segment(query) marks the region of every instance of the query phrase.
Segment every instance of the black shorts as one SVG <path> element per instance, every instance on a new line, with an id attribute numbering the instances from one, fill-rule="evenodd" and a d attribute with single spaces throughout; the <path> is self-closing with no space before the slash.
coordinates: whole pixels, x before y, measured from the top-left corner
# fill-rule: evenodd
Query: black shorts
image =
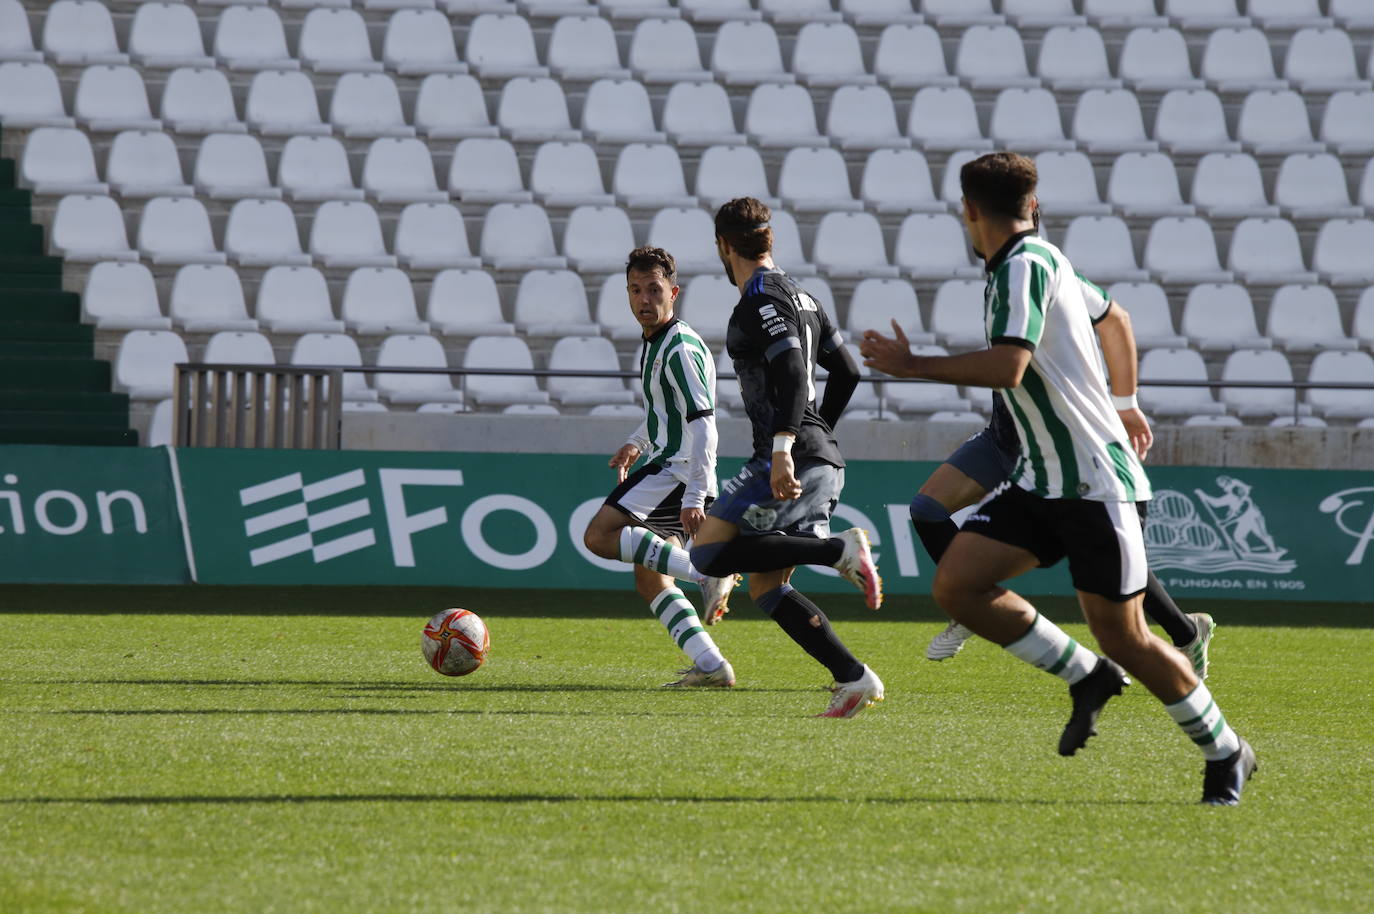
<path id="1" fill-rule="evenodd" d="M 665 539 L 675 537 L 685 542 L 686 536 L 681 522 L 682 500 L 686 486 L 659 464 L 648 463 L 628 476 L 625 481 L 616 487 L 605 500 L 605 504 L 621 511 L 643 526 Z M 703 509 L 710 509 L 713 499 L 707 495 Z"/>
<path id="2" fill-rule="evenodd" d="M 1080 499 L 1045 499 L 1008 483 L 966 520 L 961 529 L 1030 551 L 1042 567 L 1050 567 L 1067 557 L 1074 588 L 1121 603 L 1144 591 L 1148 569 L 1143 537 L 1143 518 L 1148 502 L 1103 502 Z"/>

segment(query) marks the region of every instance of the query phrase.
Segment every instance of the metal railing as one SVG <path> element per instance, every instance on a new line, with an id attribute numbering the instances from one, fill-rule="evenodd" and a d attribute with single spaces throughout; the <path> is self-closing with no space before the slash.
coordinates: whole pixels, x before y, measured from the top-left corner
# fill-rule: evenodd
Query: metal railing
<path id="1" fill-rule="evenodd" d="M 500 376 L 640 379 L 639 372 L 623 370 L 577 370 L 372 366 L 300 366 L 220 365 L 192 363 L 176 365 L 174 441 L 180 446 L 251 447 L 334 449 L 340 448 L 343 377 L 346 373 L 445 375 L 459 378 L 459 389 L 465 392 L 467 376 Z M 1301 392 L 1312 389 L 1367 390 L 1372 394 L 1370 412 L 1374 414 L 1374 383 L 1190 380 L 1141 380 L 1139 387 L 1292 389 L 1294 421 L 1304 416 Z M 929 384 L 942 382 L 881 376 L 862 379 L 890 384 Z M 878 412 L 895 414 L 880 398 Z M 717 380 L 738 380 L 734 374 L 721 374 Z"/>

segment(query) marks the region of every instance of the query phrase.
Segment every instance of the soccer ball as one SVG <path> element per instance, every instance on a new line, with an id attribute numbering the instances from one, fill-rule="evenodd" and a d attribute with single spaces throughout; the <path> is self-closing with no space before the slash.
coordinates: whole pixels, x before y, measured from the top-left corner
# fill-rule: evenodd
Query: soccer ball
<path id="1" fill-rule="evenodd" d="M 466 609 L 452 608 L 439 612 L 426 625 L 422 633 L 421 644 L 424 655 L 432 668 L 443 675 L 462 676 L 476 671 L 485 661 L 490 641 L 486 625 L 478 615 Z"/>

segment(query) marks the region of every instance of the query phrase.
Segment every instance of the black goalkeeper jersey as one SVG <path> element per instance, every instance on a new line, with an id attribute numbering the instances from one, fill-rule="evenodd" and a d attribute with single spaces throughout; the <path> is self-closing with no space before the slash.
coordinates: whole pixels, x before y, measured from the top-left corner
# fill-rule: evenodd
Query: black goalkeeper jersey
<path id="1" fill-rule="evenodd" d="M 754 457 L 771 461 L 773 435 L 780 431 L 796 431 L 793 458 L 814 457 L 839 468 L 845 465 L 832 431 L 817 410 L 814 378 L 817 359 L 841 347 L 842 339 L 817 301 L 786 274 L 776 269 L 760 268 L 751 278 L 731 316 L 727 329 L 726 346 L 740 383 L 742 399 L 752 425 Z M 806 370 L 806 403 L 799 429 L 789 429 L 778 425 L 781 401 L 768 376 L 767 364 L 793 347 L 801 350 Z"/>

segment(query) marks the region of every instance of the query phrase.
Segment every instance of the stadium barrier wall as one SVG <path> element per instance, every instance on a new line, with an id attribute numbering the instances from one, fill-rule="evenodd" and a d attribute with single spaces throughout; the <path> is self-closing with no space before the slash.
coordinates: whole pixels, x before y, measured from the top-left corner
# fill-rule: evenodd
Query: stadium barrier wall
<path id="1" fill-rule="evenodd" d="M 620 589 L 631 587 L 628 566 L 591 556 L 581 544 L 582 531 L 616 481 L 603 456 L 426 452 L 121 449 L 12 446 L 0 448 L 0 545 L 0 579 L 12 581 L 169 583 L 190 580 L 213 584 L 358 584 Z M 1374 559 L 1374 472 L 1166 467 L 1150 470 L 1156 493 L 1145 533 L 1153 568 L 1174 595 L 1366 602 Z M 929 593 L 933 569 L 907 521 L 907 502 L 936 462 L 853 461 L 834 526 L 860 525 L 871 531 L 889 594 Z M 1063 566 L 1020 578 L 1016 589 L 1032 594 L 1072 592 Z M 820 592 L 849 590 L 828 568 L 799 570 L 797 586 Z M 722 460 L 721 477 L 737 471 L 741 459 Z"/>

